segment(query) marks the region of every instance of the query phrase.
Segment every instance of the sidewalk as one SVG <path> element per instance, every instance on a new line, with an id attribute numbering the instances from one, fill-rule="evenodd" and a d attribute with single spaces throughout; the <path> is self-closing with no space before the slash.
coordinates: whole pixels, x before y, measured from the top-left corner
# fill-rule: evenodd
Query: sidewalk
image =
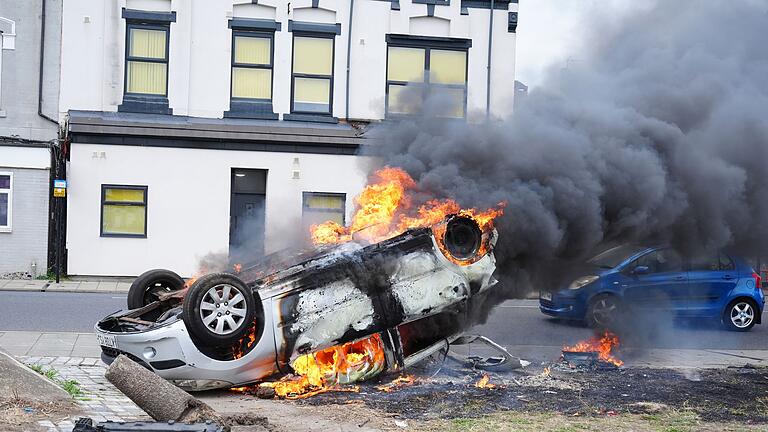
<path id="1" fill-rule="evenodd" d="M 13 331 L 0 331 L 0 347 L 14 356 L 45 357 L 100 358 L 101 350 L 93 333 L 53 332 Z"/>
<path id="2" fill-rule="evenodd" d="M 53 281 L 45 280 L 5 279 L 0 279 L 0 291 L 57 292 L 98 293 L 117 293 L 121 294 L 129 292 L 128 291 L 132 282 L 124 280 L 70 280 L 62 281 L 58 284 Z"/>

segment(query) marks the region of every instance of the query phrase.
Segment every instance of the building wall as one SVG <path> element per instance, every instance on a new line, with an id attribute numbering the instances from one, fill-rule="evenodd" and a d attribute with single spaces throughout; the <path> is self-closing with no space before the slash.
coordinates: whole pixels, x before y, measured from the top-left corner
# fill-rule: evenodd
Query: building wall
<path id="1" fill-rule="evenodd" d="M 57 138 L 58 126 L 38 115 L 38 83 L 40 60 L 41 12 L 41 0 L 0 0 L 0 18 L 12 21 L 15 28 L 15 35 L 6 34 L 6 29 L 10 28 L 10 24 L 5 20 L 2 39 L 10 37 L 15 40 L 10 45 L 6 39 L 1 50 L 0 93 L 0 136 L 13 137 L 30 140 L 46 141 Z M 43 113 L 57 119 L 58 111 L 59 58 L 61 38 L 60 28 L 61 12 L 61 0 L 46 0 L 46 12 L 45 59 L 43 78 Z"/>
<path id="2" fill-rule="evenodd" d="M 231 30 L 226 26 L 231 17 L 272 19 L 281 23 L 283 29 L 275 34 L 273 105 L 275 112 L 282 115 L 290 111 L 292 35 L 288 30 L 288 20 L 341 24 L 341 34 L 335 38 L 333 115 L 343 119 L 346 114 L 346 71 L 349 12 L 349 2 L 344 0 L 319 0 L 319 8 L 312 8 L 312 0 L 260 0 L 257 5 L 249 0 L 226 0 L 191 2 L 184 0 L 114 0 L 99 2 L 88 0 L 65 0 L 63 15 L 62 58 L 60 113 L 70 110 L 115 111 L 122 101 L 125 40 L 125 21 L 121 16 L 122 8 L 176 12 L 177 18 L 170 28 L 168 100 L 174 114 L 220 119 L 229 108 Z M 489 9 L 469 8 L 468 15 L 461 15 L 461 1 L 435 6 L 433 18 L 428 16 L 428 4 L 414 4 L 409 0 L 400 1 L 400 10 L 392 10 L 390 1 L 356 1 L 352 26 L 350 94 L 350 118 L 372 120 L 384 118 L 386 67 L 386 33 L 473 39 L 473 44 L 469 51 L 468 108 L 470 118 L 485 118 Z M 503 117 L 512 112 L 516 34 L 507 31 L 507 11 L 495 9 L 491 110 L 492 116 Z M 517 4 L 510 4 L 510 10 L 517 11 Z"/>
<path id="3" fill-rule="evenodd" d="M 302 191 L 347 193 L 347 216 L 351 217 L 353 207 L 352 198 L 365 185 L 368 159 L 354 156 L 303 154 L 117 146 L 91 144 L 72 146 L 71 165 L 78 168 L 70 171 L 68 188 L 68 273 L 83 275 L 137 275 L 150 268 L 161 266 L 175 271 L 184 276 L 190 276 L 197 270 L 199 260 L 208 253 L 227 252 L 229 241 L 230 184 L 232 168 L 268 169 L 266 199 L 265 244 L 267 253 L 298 244 L 307 235 L 301 225 Z M 122 238 L 100 237 L 101 184 L 148 185 L 147 238 Z M 294 158 L 298 158 L 300 179 L 293 179 Z"/>
<path id="4" fill-rule="evenodd" d="M 36 263 L 38 274 L 45 274 L 47 266 L 48 204 L 49 165 L 49 152 L 47 148 L 6 146 L 0 144 L 0 172 L 9 172 L 13 174 L 12 187 L 12 226 L 10 232 L 0 232 L 0 274 L 14 272 L 32 272 L 32 262 Z"/>

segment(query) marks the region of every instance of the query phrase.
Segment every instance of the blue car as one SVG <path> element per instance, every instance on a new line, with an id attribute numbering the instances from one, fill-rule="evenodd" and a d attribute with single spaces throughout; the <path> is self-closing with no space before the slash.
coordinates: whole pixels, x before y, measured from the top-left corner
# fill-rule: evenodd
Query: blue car
<path id="1" fill-rule="evenodd" d="M 691 258 L 682 257 L 669 247 L 646 247 L 630 245 L 622 245 L 605 251 L 588 261 L 590 270 L 587 274 L 574 280 L 569 287 L 552 293 L 544 292 L 540 295 L 540 310 L 545 314 L 563 319 L 582 320 L 592 327 L 605 328 L 618 324 L 631 312 L 664 311 L 677 318 L 702 318 L 720 320 L 727 329 L 735 331 L 747 331 L 760 322 L 765 300 L 761 287 L 761 278 L 743 258 L 719 252 Z"/>

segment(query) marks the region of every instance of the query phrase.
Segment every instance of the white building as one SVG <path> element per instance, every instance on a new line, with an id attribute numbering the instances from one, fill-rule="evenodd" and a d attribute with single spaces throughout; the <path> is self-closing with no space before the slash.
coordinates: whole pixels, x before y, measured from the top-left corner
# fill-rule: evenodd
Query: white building
<path id="1" fill-rule="evenodd" d="M 478 0 L 213 0 L 192 2 L 179 0 L 63 0 L 60 112 L 69 115 L 70 153 L 67 240 L 69 275 L 136 275 L 149 268 L 166 267 L 188 276 L 196 271 L 198 260 L 209 252 L 251 253 L 277 251 L 305 235 L 307 223 L 334 218 L 341 221 L 352 216 L 353 198 L 365 184 L 369 160 L 356 155 L 368 123 L 404 115 L 416 108 L 420 90 L 440 97 L 446 114 L 464 121 L 505 116 L 512 110 L 517 1 L 494 1 L 492 33 L 490 1 Z"/>
<path id="2" fill-rule="evenodd" d="M 57 113 L 59 49 L 60 0 L 36 0 L 22 1 L 0 0 L 0 278 L 7 274 L 17 277 L 19 273 L 34 276 L 45 274 L 48 268 L 49 213 L 51 169 L 51 147 L 59 132 Z"/>

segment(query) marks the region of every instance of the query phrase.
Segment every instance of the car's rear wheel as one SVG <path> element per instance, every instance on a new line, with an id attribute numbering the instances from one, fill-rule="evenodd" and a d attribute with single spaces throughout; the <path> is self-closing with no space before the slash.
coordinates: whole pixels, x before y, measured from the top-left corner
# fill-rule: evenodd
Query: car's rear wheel
<path id="1" fill-rule="evenodd" d="M 749 331 L 755 325 L 757 317 L 757 308 L 752 300 L 744 299 L 737 299 L 733 301 L 725 308 L 722 319 L 723 323 L 727 330 L 743 332 Z"/>
<path id="2" fill-rule="evenodd" d="M 239 342 L 246 333 L 253 322 L 257 307 L 252 291 L 244 282 L 234 275 L 223 273 L 213 273 L 201 277 L 192 284 L 184 300 L 183 307 L 183 319 L 188 330 L 201 343 L 213 346 L 222 346 L 229 345 Z"/>
<path id="3" fill-rule="evenodd" d="M 136 278 L 130 286 L 127 298 L 128 309 L 137 309 L 142 307 L 159 299 L 159 295 L 182 289 L 184 288 L 184 281 L 179 275 L 172 271 L 163 269 L 153 269 L 145 272 Z"/>
<path id="4" fill-rule="evenodd" d="M 616 297 L 612 295 L 598 295 L 590 301 L 586 312 L 585 319 L 588 326 L 597 329 L 610 329 L 616 326 L 623 311 L 623 306 L 620 300 Z"/>

